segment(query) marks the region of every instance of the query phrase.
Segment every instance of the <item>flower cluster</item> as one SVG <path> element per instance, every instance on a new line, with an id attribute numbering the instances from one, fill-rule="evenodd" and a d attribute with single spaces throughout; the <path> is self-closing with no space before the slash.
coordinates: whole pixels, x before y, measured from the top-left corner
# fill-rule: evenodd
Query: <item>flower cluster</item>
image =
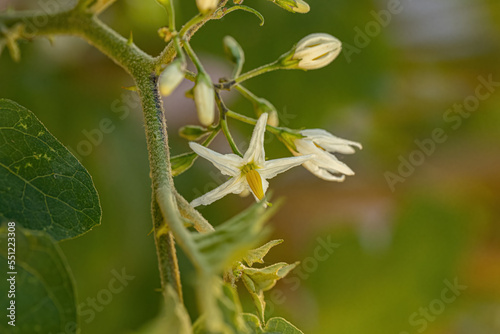
<path id="1" fill-rule="evenodd" d="M 180 135 L 191 141 L 189 145 L 196 155 L 181 155 L 177 164 L 174 156 L 173 166 L 181 166 L 179 171 L 174 170 L 174 175 L 178 175 L 191 166 L 197 155 L 209 160 L 221 173 L 230 177 L 225 183 L 191 202 L 191 206 L 207 205 L 229 194 L 251 193 L 258 202 L 263 200 L 269 185 L 267 180 L 296 166 L 301 165 L 318 177 L 324 180 L 342 182 L 346 175 L 354 175 L 352 169 L 338 159 L 334 154 L 350 154 L 363 147 L 359 143 L 337 137 L 322 129 L 293 130 L 280 127 L 276 108 L 267 100 L 254 94 L 242 86 L 242 82 L 258 75 L 280 69 L 294 69 L 309 70 L 322 68 L 331 63 L 341 52 L 342 44 L 337 38 L 325 33 L 314 33 L 303 38 L 289 51 L 271 63 L 241 74 L 245 59 L 242 47 L 230 35 L 224 38 L 224 49 L 229 60 L 234 63 L 235 69 L 231 78 L 221 79 L 218 84 L 214 84 L 186 40 L 183 48 L 198 70 L 196 74 L 186 70 L 184 56 L 179 43 L 177 46 L 180 57 L 167 67 L 161 79 L 160 88 L 164 95 L 169 95 L 179 84 L 184 77 L 194 81 L 194 86 L 188 95 L 194 99 L 199 121 L 204 127 L 189 126 L 182 129 Z M 249 118 L 228 109 L 221 98 L 219 91 L 234 88 L 253 104 L 257 119 Z M 249 147 L 243 156 L 232 138 L 226 121 L 227 116 L 255 126 Z M 264 135 L 267 130 L 279 138 L 292 153 L 293 157 L 270 160 L 265 160 Z M 207 147 L 219 131 L 223 132 L 234 153 L 220 154 Z M 301 0 L 275 0 L 274 3 L 290 11 L 297 12 L 308 12 L 309 6 Z M 197 1 L 200 12 L 204 13 L 216 10 L 219 1 Z M 219 119 L 217 123 L 215 117 L 215 104 L 219 110 Z M 194 141 L 207 137 L 201 144 Z"/>

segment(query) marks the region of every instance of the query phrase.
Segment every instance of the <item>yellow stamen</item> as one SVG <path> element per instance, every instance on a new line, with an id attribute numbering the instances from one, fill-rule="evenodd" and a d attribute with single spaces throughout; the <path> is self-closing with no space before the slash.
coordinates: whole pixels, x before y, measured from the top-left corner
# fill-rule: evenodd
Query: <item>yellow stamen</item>
<path id="1" fill-rule="evenodd" d="M 262 185 L 262 180 L 260 175 L 256 170 L 252 169 L 248 171 L 247 171 L 245 175 L 247 181 L 254 195 L 261 201 L 264 197 L 264 193 Z"/>

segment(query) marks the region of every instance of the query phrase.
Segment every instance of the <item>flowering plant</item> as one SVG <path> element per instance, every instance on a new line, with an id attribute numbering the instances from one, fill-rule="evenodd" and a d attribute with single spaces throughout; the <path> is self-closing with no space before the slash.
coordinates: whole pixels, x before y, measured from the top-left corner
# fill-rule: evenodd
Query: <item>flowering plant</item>
<path id="1" fill-rule="evenodd" d="M 165 308 L 156 322 L 149 327 L 148 333 L 168 328 L 170 333 L 301 333 L 297 328 L 282 318 L 265 316 L 265 293 L 297 265 L 281 263 L 255 267 L 279 241 L 264 242 L 268 231 L 264 224 L 279 207 L 279 200 L 272 205 L 267 192 L 269 185 L 267 180 L 294 167 L 301 165 L 320 178 L 329 181 L 342 181 L 354 172 L 335 157 L 334 153 L 351 154 L 362 147 L 359 143 L 336 137 L 322 129 L 297 130 L 280 126 L 277 110 L 267 99 L 257 96 L 242 85 L 245 81 L 268 72 L 283 69 L 313 70 L 327 66 L 341 53 L 341 42 L 327 33 L 309 34 L 275 61 L 243 73 L 245 58 L 242 47 L 230 36 L 224 37 L 224 49 L 234 68 L 232 76 L 213 81 L 190 44 L 191 39 L 206 22 L 219 19 L 239 9 L 263 16 L 254 9 L 242 4 L 244 0 L 234 0 L 231 6 L 227 0 L 195 0 L 199 13 L 177 30 L 173 0 L 156 0 L 166 12 L 166 25 L 157 31 L 166 44 L 159 55 L 152 57 L 134 44 L 132 37 L 125 39 L 103 23 L 98 17 L 114 0 L 79 0 L 75 6 L 44 17 L 32 12 L 7 12 L 0 15 L 0 48 L 7 48 L 13 59 L 20 60 L 19 42 L 42 36 L 74 35 L 82 38 L 100 50 L 131 75 L 143 109 L 153 190 L 152 199 L 153 228 Z M 36 278 L 47 285 L 46 297 L 55 305 L 65 305 L 65 308 L 40 308 L 34 321 L 23 324 L 28 331 L 57 332 L 70 321 L 78 323 L 78 310 L 68 269 L 56 242 L 81 235 L 100 223 L 101 211 L 98 195 L 89 174 L 73 154 L 54 138 L 32 112 L 10 100 L 0 100 L 0 129 L 3 141 L 0 157 L 0 192 L 7 195 L 0 200 L 0 217 L 17 222 L 24 247 L 42 246 L 45 252 L 51 254 L 52 266 L 59 269 L 51 272 L 41 271 Z M 185 125 L 178 132 L 189 141 L 191 151 L 171 158 L 162 96 L 167 98 L 186 79 L 195 83 L 187 95 L 194 99 L 200 125 Z M 209 160 L 228 180 L 217 188 L 189 202 L 175 188 L 173 178 L 189 169 L 198 157 Z M 231 193 L 238 194 L 247 192 L 253 195 L 257 203 L 231 219 L 214 227 L 194 207 L 208 205 Z M 191 320 L 183 304 L 183 293 L 174 242 L 180 246 L 196 270 L 196 294 L 201 317 Z M 243 155 L 233 139 L 227 122 L 228 118 L 255 125 L 248 149 Z M 223 90 L 236 90 L 254 106 L 255 117 L 243 115 L 228 108 L 221 95 Z M 266 159 L 263 140 L 266 131 L 277 137 L 290 150 L 290 156 L 278 159 Z M 237 281 L 242 281 L 255 303 L 256 314 L 243 312 L 236 289 Z M 308 13 L 309 5 L 301 0 L 269 0 L 291 13 Z M 221 154 L 207 147 L 220 132 L 224 135 L 232 151 L 228 154 Z M 27 256 L 21 269 L 27 272 L 41 259 Z M 61 286 L 51 285 L 52 281 L 64 282 L 64 293 L 55 293 Z M 196 72 L 188 70 L 188 59 L 194 64 Z M 57 320 L 39 323 L 36 319 L 53 318 Z M 78 332 L 76 326 L 69 332 Z"/>

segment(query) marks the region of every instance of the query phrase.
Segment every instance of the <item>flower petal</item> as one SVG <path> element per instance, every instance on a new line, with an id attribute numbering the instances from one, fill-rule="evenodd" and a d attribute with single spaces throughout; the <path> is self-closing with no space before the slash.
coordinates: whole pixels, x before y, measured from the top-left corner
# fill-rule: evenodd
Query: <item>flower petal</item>
<path id="1" fill-rule="evenodd" d="M 300 165 L 314 157 L 313 155 L 301 155 L 301 156 L 285 158 L 270 160 L 265 162 L 263 167 L 258 170 L 261 175 L 263 179 L 269 179 L 275 177 L 276 175 L 286 171 L 296 166 Z"/>
<path id="2" fill-rule="evenodd" d="M 333 155 L 317 147 L 314 143 L 309 140 L 299 139 L 294 142 L 299 153 L 304 154 L 314 154 L 314 158 L 310 160 L 312 163 L 333 173 L 340 173 L 348 175 L 354 175 L 354 173 L 348 166 L 341 162 Z"/>
<path id="3" fill-rule="evenodd" d="M 214 166 L 220 170 L 222 174 L 232 176 L 236 176 L 240 174 L 240 170 L 239 167 L 243 165 L 241 157 L 234 154 L 228 154 L 224 155 L 216 152 L 197 143 L 193 142 L 189 142 L 189 145 L 193 151 L 197 153 L 200 156 L 210 161 Z"/>
<path id="4" fill-rule="evenodd" d="M 246 163 L 254 162 L 260 166 L 264 163 L 265 159 L 264 140 L 264 135 L 266 130 L 266 126 L 268 115 L 267 113 L 263 113 L 259 118 L 255 127 L 253 131 L 249 147 L 244 156 L 243 159 Z"/>
<path id="5" fill-rule="evenodd" d="M 344 139 L 333 135 L 327 131 L 322 129 L 307 129 L 299 132 L 310 140 L 320 146 L 325 150 L 332 153 L 338 152 L 344 154 L 349 154 L 356 153 L 352 146 L 362 149 L 362 145 L 360 143 Z"/>
<path id="6" fill-rule="evenodd" d="M 247 184 L 244 180 L 244 178 L 237 177 L 233 177 L 218 187 L 207 193 L 193 200 L 190 204 L 194 207 L 201 205 L 208 205 L 231 193 L 238 194 L 245 190 Z"/>
<path id="7" fill-rule="evenodd" d="M 303 164 L 303 166 L 313 174 L 318 177 L 324 180 L 329 181 L 341 182 L 345 180 L 345 175 L 336 175 L 332 174 L 325 169 L 321 168 L 317 165 L 312 162 L 308 161 Z"/>

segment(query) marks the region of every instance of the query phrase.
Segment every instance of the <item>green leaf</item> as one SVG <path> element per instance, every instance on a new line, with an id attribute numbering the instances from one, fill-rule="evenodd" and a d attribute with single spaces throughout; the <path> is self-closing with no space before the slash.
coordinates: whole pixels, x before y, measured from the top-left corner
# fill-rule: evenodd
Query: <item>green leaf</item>
<path id="1" fill-rule="evenodd" d="M 15 327 L 8 325 L 5 317 L 0 323 L 0 333 L 75 333 L 78 325 L 75 293 L 73 286 L 73 280 L 62 251 L 49 235 L 45 232 L 24 230 L 16 224 L 15 233 L 15 268 L 9 268 L 9 271 L 18 272 L 15 276 L 15 298 L 9 299 L 7 292 L 9 286 L 4 278 L 1 283 L 1 291 L 5 292 L 0 295 L 0 305 L 10 305 L 11 300 L 15 300 Z M 12 261 L 12 252 L 8 255 L 8 248 L 13 248 L 5 225 L 0 228 L 0 267 L 7 269 L 7 260 Z"/>
<path id="2" fill-rule="evenodd" d="M 247 325 L 247 326 L 250 330 L 250 334 L 259 334 L 263 333 L 263 331 L 259 318 L 253 314 L 249 313 L 244 313 L 242 316 Z"/>
<path id="3" fill-rule="evenodd" d="M 271 248 L 283 242 L 283 238 L 278 240 L 274 240 L 270 241 L 264 245 L 256 249 L 250 250 L 247 254 L 243 259 L 246 262 L 248 266 L 252 266 L 255 263 L 263 263 L 264 261 L 263 259 L 267 254 Z"/>
<path id="4" fill-rule="evenodd" d="M 101 211 L 98 196 L 90 175 L 74 156 L 54 137 L 48 131 L 32 112 L 12 101 L 0 98 L 0 222 L 13 221 L 27 229 L 45 231 L 57 240 L 75 237 L 84 233 L 100 223 Z"/>
<path id="5" fill-rule="evenodd" d="M 242 265 L 240 267 L 241 273 L 241 278 L 245 286 L 251 295 L 255 305 L 262 320 L 265 319 L 264 313 L 266 304 L 264 296 L 264 291 L 267 291 L 274 287 L 277 281 L 287 275 L 291 270 L 295 268 L 298 263 L 292 264 L 288 264 L 284 262 L 280 262 L 270 266 L 262 268 L 249 268 Z"/>
<path id="6" fill-rule="evenodd" d="M 263 291 L 267 291 L 271 289 L 276 283 L 280 279 L 286 276 L 289 272 L 295 268 L 298 262 L 293 264 L 288 264 L 284 262 L 280 262 L 267 267 L 261 268 L 246 268 L 242 269 L 243 275 L 251 279 L 254 285 L 253 292 Z"/>

